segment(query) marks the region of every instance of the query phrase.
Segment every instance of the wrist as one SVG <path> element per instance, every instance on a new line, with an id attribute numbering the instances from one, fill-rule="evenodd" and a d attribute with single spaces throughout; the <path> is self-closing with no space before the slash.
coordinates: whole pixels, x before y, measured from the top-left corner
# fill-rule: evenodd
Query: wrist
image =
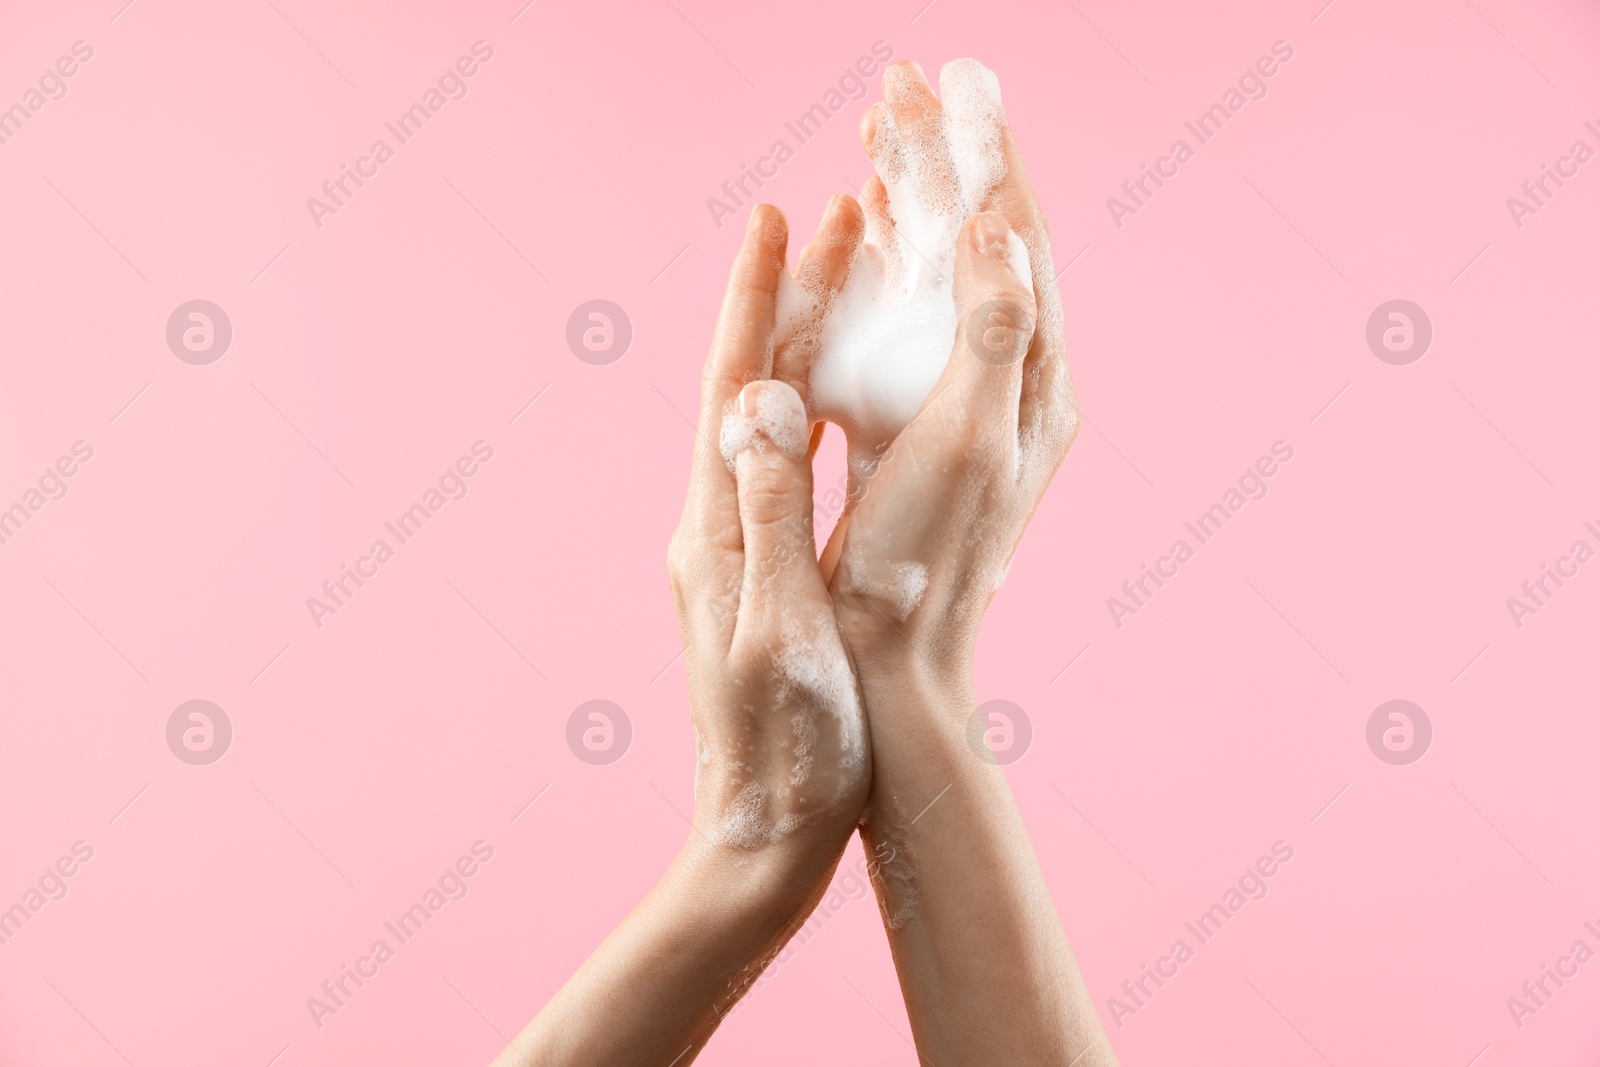
<path id="1" fill-rule="evenodd" d="M 841 633 L 851 653 L 864 692 L 892 692 L 909 688 L 925 695 L 956 696 L 971 688 L 971 667 L 975 650 L 976 628 L 952 619 L 935 604 L 924 604 L 906 620 L 891 620 L 874 602 L 856 590 L 835 591 L 835 611 Z"/>
<path id="2" fill-rule="evenodd" d="M 798 916 L 803 918 L 824 891 L 854 826 L 853 821 L 848 829 L 826 834 L 795 832 L 753 849 L 713 842 L 697 830 L 690 834 L 667 876 L 679 890 L 724 924 L 761 941 L 784 933 Z"/>
<path id="3" fill-rule="evenodd" d="M 976 706 L 971 654 L 942 653 L 921 649 L 897 638 L 898 645 L 879 645 L 856 653 L 865 704 L 875 725 L 879 716 L 914 714 L 925 720 L 962 725 Z"/>
<path id="4" fill-rule="evenodd" d="M 824 873 L 818 873 L 816 860 L 807 862 L 793 849 L 771 847 L 748 851 L 712 844 L 695 832 L 681 850 L 656 890 L 659 903 L 685 935 L 682 950 L 698 955 L 697 971 L 713 977 L 706 994 L 715 1018 L 719 1019 L 744 995 L 805 920 L 824 891 L 837 855 L 832 856 Z"/>

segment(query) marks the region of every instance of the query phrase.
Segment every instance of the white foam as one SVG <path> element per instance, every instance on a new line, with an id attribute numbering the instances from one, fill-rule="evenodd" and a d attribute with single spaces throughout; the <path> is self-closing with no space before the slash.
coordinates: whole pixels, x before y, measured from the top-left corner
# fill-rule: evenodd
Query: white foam
<path id="1" fill-rule="evenodd" d="M 757 782 L 749 782 L 740 791 L 726 809 L 713 830 L 713 838 L 719 843 L 752 850 L 776 839 L 776 830 L 768 820 L 766 811 L 768 794 L 766 787 Z"/>
<path id="2" fill-rule="evenodd" d="M 812 287 L 786 279 L 779 286 L 779 342 L 814 338 L 818 351 L 810 372 L 811 416 L 839 424 L 853 441 L 890 440 L 915 416 L 944 370 L 957 335 L 958 315 L 952 292 L 956 242 L 962 222 L 985 207 L 1006 170 L 1001 141 L 1003 119 L 998 78 L 978 61 L 962 58 L 946 65 L 940 75 L 942 136 L 930 138 L 897 129 L 891 115 L 901 88 L 889 82 L 877 135 L 879 176 L 887 189 L 892 223 L 868 206 L 865 236 L 842 292 L 825 307 L 819 306 Z M 1013 232 L 1008 243 L 1010 265 L 1029 289 L 1033 281 L 1025 243 Z"/>
<path id="3" fill-rule="evenodd" d="M 869 876 L 877 887 L 880 912 L 889 930 L 901 930 L 917 912 L 920 901 L 915 865 L 915 854 L 908 834 L 901 831 L 909 826 L 904 807 L 897 798 L 889 794 L 889 811 L 865 809 L 859 822 L 863 843 L 870 846 L 872 861 L 869 867 Z"/>
<path id="4" fill-rule="evenodd" d="M 737 848 L 755 849 L 795 832 L 817 813 L 838 810 L 842 799 L 860 783 L 866 770 L 867 737 L 865 716 L 851 665 L 830 607 L 815 604 L 806 609 L 787 605 L 780 618 L 772 706 L 745 704 L 745 714 L 787 713 L 792 737 L 787 782 L 774 781 L 766 767 L 760 772 L 767 780 L 757 781 L 758 769 L 730 750 L 717 759 L 696 733 L 698 764 L 708 769 L 719 763 L 738 790 L 708 831 L 712 841 Z M 834 757 L 819 765 L 819 752 Z M 775 813 L 785 807 L 806 809 Z"/>
<path id="5" fill-rule="evenodd" d="M 850 582 L 861 592 L 867 596 L 886 603 L 895 621 L 905 621 L 920 603 L 927 590 L 929 579 L 927 567 L 919 562 L 908 560 L 893 563 L 886 568 L 872 566 L 860 544 L 852 544 L 846 551 L 844 562 Z"/>
<path id="6" fill-rule="evenodd" d="M 792 387 L 780 381 L 763 381 L 749 386 L 730 402 L 724 413 L 718 447 L 731 470 L 734 466 L 737 455 L 749 448 L 761 448 L 768 442 L 791 459 L 805 455 L 809 442 L 809 428 L 804 403 Z M 755 409 L 752 414 L 744 410 L 752 401 Z"/>
<path id="7" fill-rule="evenodd" d="M 796 787 L 805 783 L 811 774 L 818 735 L 816 719 L 820 713 L 832 717 L 841 755 L 837 778 L 843 789 L 864 769 L 866 742 L 864 713 L 860 703 L 855 678 L 830 609 L 818 609 L 812 618 L 802 621 L 787 615 L 783 620 L 782 645 L 777 656 L 777 668 L 789 696 L 798 689 L 800 707 L 790 719 L 796 736 L 796 760 L 790 781 Z"/>

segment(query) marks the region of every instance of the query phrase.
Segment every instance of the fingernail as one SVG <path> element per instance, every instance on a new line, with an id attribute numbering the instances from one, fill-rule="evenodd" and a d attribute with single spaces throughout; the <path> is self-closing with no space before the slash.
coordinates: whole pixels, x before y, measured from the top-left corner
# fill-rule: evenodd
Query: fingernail
<path id="1" fill-rule="evenodd" d="M 759 398 L 758 383 L 752 382 L 743 387 L 739 396 L 739 411 L 745 418 L 754 418 L 759 412 Z"/>
<path id="2" fill-rule="evenodd" d="M 974 238 L 979 254 L 989 259 L 1004 260 L 1008 257 L 1010 228 L 1003 215 L 991 211 L 975 215 Z"/>

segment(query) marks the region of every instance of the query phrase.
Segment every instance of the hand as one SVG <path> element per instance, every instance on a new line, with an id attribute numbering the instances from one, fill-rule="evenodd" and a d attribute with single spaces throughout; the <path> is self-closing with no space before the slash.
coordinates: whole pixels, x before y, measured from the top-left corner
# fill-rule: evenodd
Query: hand
<path id="1" fill-rule="evenodd" d="M 794 278 L 785 272 L 786 224 L 774 208 L 756 206 L 732 275 L 703 379 L 700 427 L 688 500 L 668 556 L 694 707 L 697 756 L 694 833 L 664 878 L 496 1062 L 657 1064 L 692 1062 L 726 1011 L 815 906 L 857 821 L 875 857 L 874 878 L 919 1051 L 936 1062 L 985 1062 L 1000 1048 L 1019 1062 L 1115 1067 L 1002 775 L 967 750 L 959 725 L 971 707 L 970 659 L 978 621 L 1038 500 L 1076 431 L 1076 411 L 1062 353 L 1059 304 L 1051 280 L 1028 288 L 1002 251 L 1014 230 L 1027 245 L 1033 279 L 1052 279 L 1047 234 L 1008 133 L 1002 130 L 1005 167 L 988 208 L 961 228 L 953 280 L 965 327 L 934 394 L 893 442 L 851 441 L 853 506 L 818 564 L 811 529 L 811 429 L 804 400 L 815 338 L 778 339 L 776 325 L 779 287 L 796 286 L 825 306 L 847 282 L 866 228 L 892 226 L 891 203 L 880 182 L 865 188 L 866 214 L 849 197 L 835 197 Z M 896 128 L 937 139 L 937 102 L 913 64 L 887 71 L 885 92 Z M 877 107 L 862 127 L 870 152 L 881 140 Z M 629 990 L 630 1011 L 614 1011 L 616 989 Z"/>
<path id="2" fill-rule="evenodd" d="M 958 307 L 956 337 L 944 372 L 918 414 L 890 441 L 850 440 L 851 502 L 822 557 L 840 622 L 859 672 L 873 735 L 873 777 L 862 841 L 878 858 L 874 879 L 919 1055 L 933 1063 L 988 1062 L 1003 1048 L 1007 1061 L 1082 1067 L 1114 1067 L 1116 1062 L 1079 973 L 1003 772 L 970 745 L 967 726 L 977 704 L 971 664 L 979 624 L 1035 508 L 1076 433 L 1078 416 L 1065 361 L 1060 309 L 1044 220 L 1002 118 L 998 135 L 1003 171 L 979 213 L 962 223 L 955 237 L 953 295 Z M 932 206 L 954 201 L 942 109 L 915 64 L 898 64 L 884 73 L 884 99 L 863 120 L 863 141 L 881 173 L 894 175 L 895 152 L 928 162 L 914 183 L 896 179 L 892 196 L 876 178 L 862 189 L 867 229 L 883 247 L 896 218 L 929 217 Z M 968 59 L 946 67 L 939 80 L 947 98 L 988 74 Z M 1032 286 L 1012 264 L 1013 234 L 1027 249 Z M 931 204 L 910 212 L 894 196 L 926 198 Z"/>
<path id="3" fill-rule="evenodd" d="M 859 690 L 818 565 L 810 526 L 812 487 L 804 406 L 792 386 L 772 378 L 777 290 L 784 281 L 787 227 L 779 211 L 756 207 L 730 281 L 703 378 L 700 430 L 684 513 L 669 550 L 669 573 L 685 646 L 697 748 L 694 822 L 690 838 L 649 896 L 624 920 L 496 1060 L 498 1067 L 596 1064 L 687 1067 L 731 1008 L 819 901 L 862 812 L 870 782 L 871 750 Z M 801 260 L 801 275 L 824 289 L 845 265 L 818 240 Z M 787 364 L 803 358 L 799 350 L 775 353 Z"/>
<path id="4" fill-rule="evenodd" d="M 818 564 L 811 528 L 812 487 L 806 410 L 796 390 L 772 378 L 777 289 L 786 272 L 787 225 L 776 208 L 757 206 L 732 275 L 703 379 L 700 426 L 688 498 L 669 551 L 669 571 L 684 644 L 697 743 L 695 843 L 728 857 L 775 854 L 807 873 L 790 884 L 810 892 L 817 878 L 831 871 L 862 810 L 870 779 L 870 743 L 858 687 Z M 822 286 L 835 263 L 820 243 L 801 260 L 801 275 Z M 781 352 L 779 364 L 800 359 L 800 353 Z"/>
<path id="5" fill-rule="evenodd" d="M 1065 358 L 1061 313 L 1047 226 L 1008 127 L 1001 119 L 999 148 L 1005 167 L 980 214 L 964 223 L 956 242 L 955 291 L 959 326 L 945 371 L 918 415 L 893 441 L 851 441 L 852 505 L 835 530 L 822 559 L 849 643 L 865 676 L 875 673 L 883 658 L 903 657 L 914 648 L 942 672 L 966 676 L 981 616 L 1007 570 L 1023 531 L 1078 430 L 1078 410 Z M 933 205 L 957 200 L 952 168 L 937 164 L 952 154 L 939 102 L 914 63 L 899 63 L 884 72 L 884 103 L 872 106 L 861 123 L 862 143 L 881 171 L 887 172 L 895 155 L 910 152 L 935 164 L 924 168 L 920 184 L 897 183 L 892 194 L 876 176 L 862 187 L 866 231 L 888 248 L 896 217 L 912 214 L 896 199 L 914 195 Z M 1009 265 L 1005 251 L 1010 232 L 1027 248 L 1033 284 L 1027 287 Z M 960 59 L 941 72 L 941 90 L 974 76 L 975 61 Z"/>

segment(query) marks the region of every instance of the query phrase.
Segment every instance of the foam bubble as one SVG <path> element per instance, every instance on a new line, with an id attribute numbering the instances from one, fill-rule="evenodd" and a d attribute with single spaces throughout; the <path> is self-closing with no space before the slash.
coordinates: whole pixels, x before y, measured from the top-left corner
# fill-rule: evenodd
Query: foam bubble
<path id="1" fill-rule="evenodd" d="M 865 767 L 865 719 L 851 665 L 830 610 L 821 607 L 805 620 L 786 614 L 782 621 L 782 645 L 775 661 L 786 695 L 800 695 L 800 707 L 790 720 L 796 736 L 796 763 L 789 780 L 797 787 L 805 783 L 811 774 L 818 735 L 816 721 L 819 714 L 827 714 L 833 721 L 840 750 L 839 782 L 845 787 Z"/>
<path id="2" fill-rule="evenodd" d="M 947 114 L 951 116 L 947 133 L 955 169 L 962 185 L 963 207 L 968 215 L 982 209 L 982 200 L 1004 176 L 1005 166 L 1001 138 L 1004 119 L 999 81 L 994 73 L 974 59 L 959 59 L 946 64 L 940 75 L 940 97 Z"/>
<path id="3" fill-rule="evenodd" d="M 809 442 L 809 428 L 804 404 L 793 388 L 784 383 L 767 381 L 750 385 L 730 402 L 724 413 L 718 447 L 731 470 L 734 466 L 737 455 L 749 448 L 760 448 L 769 443 L 791 459 L 805 456 Z"/>
<path id="4" fill-rule="evenodd" d="M 927 565 L 909 560 L 896 562 L 885 569 L 869 563 L 861 546 L 853 543 L 846 551 L 844 561 L 850 581 L 862 593 L 874 599 L 885 602 L 896 621 L 905 621 L 920 603 L 927 590 L 929 579 Z"/>
<path id="5" fill-rule="evenodd" d="M 729 751 L 718 762 L 742 784 L 710 829 L 708 836 L 717 843 L 748 850 L 772 843 L 802 827 L 815 813 L 838 810 L 839 801 L 859 782 L 866 768 L 867 735 L 865 717 L 854 675 L 831 608 L 823 605 L 800 607 L 786 605 L 779 619 L 780 640 L 774 659 L 774 710 L 789 715 L 793 760 L 785 782 L 756 779 L 758 769 Z M 699 763 L 709 768 L 715 760 L 696 732 Z M 770 712 L 765 705 L 744 705 L 746 714 L 761 715 Z M 806 807 L 777 815 L 773 809 L 787 806 Z M 819 751 L 830 753 L 830 760 L 818 764 Z"/>
<path id="6" fill-rule="evenodd" d="M 761 784 L 753 781 L 746 784 L 730 803 L 713 829 L 712 838 L 720 843 L 746 849 L 755 849 L 776 839 L 776 829 L 766 816 L 768 789 Z"/>
<path id="7" fill-rule="evenodd" d="M 943 372 L 960 326 L 952 290 L 956 242 L 962 222 L 987 206 L 1006 169 L 1002 145 L 1003 116 L 998 78 L 978 61 L 962 58 L 946 65 L 940 75 L 942 110 L 932 119 L 939 127 L 934 137 L 924 128 L 900 130 L 891 115 L 910 105 L 914 84 L 897 75 L 885 77 L 886 104 L 877 131 L 876 162 L 888 195 L 892 222 L 868 203 L 864 239 L 842 292 L 824 309 L 804 283 L 779 284 L 779 342 L 814 341 L 817 353 L 810 374 L 812 416 L 839 424 L 853 440 L 886 440 L 895 436 L 917 413 Z M 1008 245 L 1010 265 L 1026 286 L 1033 286 L 1026 244 L 1014 232 Z"/>
<path id="8" fill-rule="evenodd" d="M 864 809 L 860 822 L 863 844 L 870 844 L 873 861 L 869 868 L 869 876 L 877 887 L 880 910 L 886 926 L 891 930 L 901 930 L 917 912 L 920 898 L 915 867 L 915 852 L 908 834 L 901 830 L 909 827 L 904 806 L 891 794 L 888 800 L 888 811 Z"/>

